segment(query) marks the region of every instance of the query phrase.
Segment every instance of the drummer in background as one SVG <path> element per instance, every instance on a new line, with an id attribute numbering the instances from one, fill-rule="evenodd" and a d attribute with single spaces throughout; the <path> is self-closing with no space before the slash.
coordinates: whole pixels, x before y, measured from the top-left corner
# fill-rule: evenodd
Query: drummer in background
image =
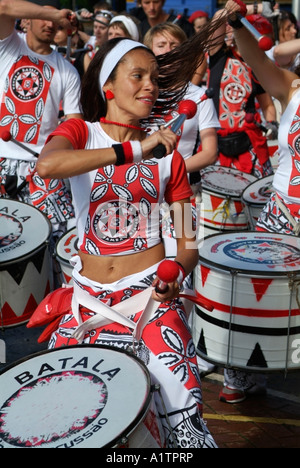
<path id="1" fill-rule="evenodd" d="M 208 87 L 215 89 L 214 101 L 221 127 L 218 132 L 219 156 L 216 164 L 227 167 L 231 167 L 259 178 L 267 176 L 273 173 L 266 137 L 260 127 L 261 121 L 260 113 L 256 109 L 257 102 L 265 120 L 264 125 L 269 130 L 268 139 L 277 139 L 277 127 L 274 123 L 276 119 L 276 110 L 270 95 L 266 92 L 254 76 L 250 67 L 242 58 L 234 40 L 231 26 L 224 22 L 214 34 L 225 40 L 209 50 L 209 72 Z M 224 10 L 218 10 L 214 16 L 213 21 L 222 16 Z M 272 29 L 270 24 L 266 19 L 262 27 Z M 263 34 L 266 31 L 259 31 Z M 258 23 L 260 28 L 262 23 Z"/>
<path id="2" fill-rule="evenodd" d="M 245 28 L 237 17 L 236 13 L 243 14 L 246 6 L 240 1 L 228 0 L 225 6 L 224 14 L 228 17 L 234 32 L 234 37 L 240 52 L 244 59 L 252 68 L 259 81 L 269 94 L 280 101 L 282 109 L 282 114 L 280 122 L 278 139 L 279 149 L 279 165 L 274 176 L 273 185 L 275 191 L 271 196 L 261 214 L 256 227 L 257 231 L 263 231 L 294 235 L 299 235 L 300 217 L 300 194 L 299 187 L 300 165 L 300 156 L 298 144 L 299 136 L 300 96 L 299 86 L 300 82 L 300 70 L 299 66 L 294 72 L 281 68 L 274 64 L 260 48 L 254 36 Z M 248 374 L 244 372 L 231 370 L 229 374 L 225 375 L 225 385 L 220 395 L 221 400 L 230 403 L 234 403 L 242 401 L 248 396 L 266 393 L 266 376 L 260 375 Z"/>
<path id="3" fill-rule="evenodd" d="M 293 72 L 276 66 L 259 48 L 257 43 L 244 27 L 239 27 L 239 22 L 233 21 L 235 26 L 234 35 L 243 56 L 250 65 L 266 90 L 280 102 L 282 109 L 282 114 L 280 122 L 278 139 L 279 147 L 279 165 L 274 176 L 273 185 L 274 191 L 260 216 L 257 225 L 257 230 L 262 230 L 292 235 L 299 235 L 300 212 L 300 193 L 299 186 L 300 164 L 300 155 L 298 142 L 299 136 L 299 116 L 300 94 L 299 90 L 300 78 L 300 65 Z M 239 11 L 239 6 L 233 1 L 226 3 L 226 9 Z M 234 14 L 232 19 L 236 19 Z M 272 80 L 268 79 L 272 75 Z"/>
<path id="4" fill-rule="evenodd" d="M 56 291 L 40 305 L 40 312 L 53 320 L 46 311 L 48 302 L 52 302 L 54 315 L 58 312 L 63 316 L 60 324 L 54 322 L 49 347 L 54 348 L 79 342 L 110 345 L 125 349 L 132 345 L 135 352 L 147 365 L 155 382 L 159 382 L 171 425 L 169 427 L 158 395 L 154 395 L 167 438 L 167 446 L 174 447 L 173 436 L 179 447 L 215 447 L 215 443 L 203 424 L 201 416 L 201 387 L 197 367 L 196 354 L 184 309 L 179 298 L 179 289 L 184 276 L 190 273 L 197 263 L 198 255 L 190 225 L 191 215 L 187 216 L 191 193 L 183 159 L 175 149 L 177 136 L 167 127 L 147 135 L 149 119 L 155 119 L 160 111 L 159 85 L 163 86 L 165 101 L 165 111 L 174 107 L 180 99 L 185 86 L 197 64 L 197 59 L 194 55 L 195 48 L 188 44 L 173 56 L 158 60 L 150 50 L 139 42 L 121 38 L 117 38 L 106 42 L 93 59 L 83 79 L 81 100 L 85 121 L 77 120 L 64 122 L 50 137 L 39 159 L 38 170 L 41 177 L 70 177 L 77 220 L 79 255 L 73 259 L 74 292 L 65 299 L 66 287 Z M 158 293 L 153 288 L 157 283 L 156 273 L 158 265 L 165 257 L 164 246 L 160 238 L 158 208 L 164 198 L 177 207 L 174 217 L 178 216 L 183 227 L 175 260 L 181 273 L 176 280 L 169 283 L 167 293 Z M 124 307 L 124 313 L 129 312 L 132 320 L 136 322 L 145 306 L 142 301 L 145 291 L 154 314 L 151 319 L 147 316 L 140 340 L 135 342 L 131 328 L 123 319 L 119 323 L 110 306 Z M 167 157 L 153 160 L 153 150 L 160 143 L 165 144 Z M 208 33 L 203 33 L 197 44 L 198 51 L 204 48 Z M 83 304 L 87 295 L 90 307 L 74 307 L 75 303 Z M 62 307 L 57 312 L 54 302 L 60 295 Z M 89 326 L 87 321 L 91 316 L 99 322 Z M 135 307 L 129 305 L 132 297 L 138 300 Z M 108 325 L 103 324 L 103 314 L 108 317 Z M 39 308 L 33 316 L 38 316 Z"/>
<path id="5" fill-rule="evenodd" d="M 72 64 L 77 70 L 81 79 L 90 63 L 91 59 L 88 53 L 90 50 L 89 48 L 85 48 L 85 44 L 80 35 L 80 32 L 83 32 L 83 28 L 82 23 L 79 22 L 77 18 L 72 21 L 72 28 L 59 26 L 55 35 L 54 39 L 54 43 L 57 51 L 62 54 L 65 58 L 69 59 Z M 70 47 L 68 41 L 70 32 L 71 30 L 71 42 Z M 67 50 L 69 46 L 70 50 Z"/>
<path id="6" fill-rule="evenodd" d="M 127 15 L 124 14 L 116 16 L 110 21 L 108 31 L 108 38 L 109 40 L 116 37 L 126 37 L 137 41 L 141 41 L 141 36 L 138 24 L 138 20 L 134 17 Z"/>
<path id="7" fill-rule="evenodd" d="M 197 33 L 202 29 L 202 28 L 209 20 L 209 16 L 207 12 L 199 10 L 194 12 L 191 15 L 188 20 L 193 26 L 196 34 Z"/>
<path id="8" fill-rule="evenodd" d="M 84 39 L 86 45 L 90 45 L 93 47 L 93 51 L 88 55 L 92 58 L 100 47 L 108 40 L 108 27 L 111 20 L 114 16 L 114 13 L 108 10 L 99 10 L 96 14 L 93 23 L 93 34 L 90 36 L 86 35 Z"/>
<path id="9" fill-rule="evenodd" d="M 55 0 L 37 0 L 39 4 L 16 0 L 12 1 L 0 0 L 0 74 L 2 85 L 0 93 L 1 111 L 1 132 L 8 131 L 15 140 L 30 150 L 21 148 L 12 141 L 7 142 L 0 138 L 0 196 L 18 200 L 33 205 L 42 211 L 52 223 L 53 239 L 57 238 L 74 224 L 74 213 L 70 193 L 63 180 L 54 180 L 42 181 L 35 172 L 37 157 L 48 136 L 58 126 L 58 118 L 61 101 L 66 118 L 81 118 L 79 102 L 80 80 L 77 70 L 57 52 L 53 50 L 51 46 L 59 25 L 63 27 L 71 25 L 67 19 L 71 11 L 57 9 L 54 5 L 58 6 Z M 15 22 L 17 18 L 27 19 L 26 34 L 18 34 L 15 28 Z M 30 151 L 37 153 L 35 157 Z"/>

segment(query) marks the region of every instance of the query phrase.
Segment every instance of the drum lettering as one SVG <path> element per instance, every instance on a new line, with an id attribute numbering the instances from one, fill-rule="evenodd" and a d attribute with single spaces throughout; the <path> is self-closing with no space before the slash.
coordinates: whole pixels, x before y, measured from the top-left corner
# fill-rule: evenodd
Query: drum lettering
<path id="1" fill-rule="evenodd" d="M 58 360 L 58 361 L 62 361 L 63 362 L 62 369 L 65 369 L 66 368 L 66 364 L 68 360 L 72 360 L 73 358 L 74 357 L 71 357 L 67 358 L 63 358 Z"/>
<path id="2" fill-rule="evenodd" d="M 122 369 L 118 368 L 114 368 L 116 369 L 112 369 L 101 373 L 101 375 L 106 375 L 106 374 L 108 375 L 108 379 L 109 381 L 115 377 L 120 371 Z"/>
<path id="3" fill-rule="evenodd" d="M 0 253 L 3 253 L 8 252 L 12 250 L 21 246 L 27 242 L 23 240 L 18 241 L 20 242 L 14 242 L 14 244 L 11 244 L 13 245 L 3 247 L 0 251 Z"/>
<path id="4" fill-rule="evenodd" d="M 86 369 L 88 366 L 88 358 L 86 357 L 84 357 L 81 359 L 71 367 L 74 368 L 78 366 L 82 367 Z"/>
<path id="5" fill-rule="evenodd" d="M 299 364 L 300 362 L 300 339 L 295 339 L 292 344 L 292 348 L 296 348 L 296 349 L 292 354 L 292 362 L 296 364 Z"/>
<path id="6" fill-rule="evenodd" d="M 54 368 L 48 364 L 46 363 L 44 363 L 41 367 L 39 373 L 37 375 L 39 376 L 43 374 L 44 372 L 53 371 L 56 369 Z"/>
<path id="7" fill-rule="evenodd" d="M 27 220 L 31 219 L 31 216 L 27 215 L 28 216 L 20 216 L 18 215 L 19 209 L 16 209 L 9 214 L 12 216 L 14 216 L 20 220 L 24 222 L 29 221 Z M 0 213 L 2 212 L 6 214 L 10 213 L 9 212 L 9 210 L 7 206 L 0 209 Z"/>
<path id="8" fill-rule="evenodd" d="M 27 382 L 32 379 L 33 379 L 34 376 L 27 371 L 26 371 L 21 374 L 18 374 L 20 375 L 14 377 L 17 382 L 22 385 L 23 383 Z"/>
<path id="9" fill-rule="evenodd" d="M 100 371 L 97 367 L 98 365 L 103 363 L 104 360 L 102 358 L 100 361 L 95 364 L 92 368 L 92 370 L 96 372 L 100 372 Z"/>

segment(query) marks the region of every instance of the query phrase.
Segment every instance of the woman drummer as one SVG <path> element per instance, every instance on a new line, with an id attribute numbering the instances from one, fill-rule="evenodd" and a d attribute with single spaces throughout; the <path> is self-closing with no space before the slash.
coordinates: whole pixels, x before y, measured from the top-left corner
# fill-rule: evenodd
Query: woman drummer
<path id="1" fill-rule="evenodd" d="M 201 419 L 201 387 L 197 365 L 195 349 L 187 323 L 184 307 L 179 298 L 180 285 L 185 276 L 191 272 L 197 263 L 197 251 L 190 227 L 191 217 L 189 205 L 191 193 L 183 159 L 175 149 L 177 136 L 168 128 L 163 128 L 151 134 L 147 134 L 147 123 L 161 112 L 159 93 L 163 90 L 164 111 L 169 112 L 185 90 L 184 84 L 189 81 L 179 56 L 168 58 L 169 62 L 160 62 L 147 47 L 135 41 L 117 38 L 107 42 L 95 56 L 83 80 L 81 102 L 85 121 L 74 120 L 62 123 L 50 137 L 39 158 L 38 171 L 42 178 L 59 177 L 70 178 L 79 239 L 78 256 L 74 257 L 73 283 L 74 287 L 72 302 L 65 301 L 61 321 L 52 334 L 48 347 L 55 348 L 80 342 L 113 346 L 125 349 L 132 344 L 136 353 L 147 365 L 154 382 L 159 382 L 167 414 L 163 410 L 160 400 L 156 401 L 169 447 L 215 447 L 214 441 Z M 179 274 L 175 280 L 169 281 L 167 292 L 158 292 L 153 288 L 158 282 L 156 271 L 165 254 L 159 231 L 159 205 L 165 200 L 172 205 L 175 225 L 181 225 L 182 229 L 177 241 L 178 248 L 176 259 Z M 167 156 L 162 159 L 153 159 L 153 150 L 159 143 L 165 146 Z M 53 292 L 47 302 L 66 291 L 62 289 Z M 190 68 L 188 75 L 192 74 L 197 64 L 197 57 Z M 187 58 L 187 49 L 183 47 L 182 54 Z M 174 74 L 174 60 L 179 64 Z M 134 299 L 137 304 L 128 306 Z M 51 308 L 55 315 L 54 301 Z M 89 327 L 88 319 L 94 319 Z"/>

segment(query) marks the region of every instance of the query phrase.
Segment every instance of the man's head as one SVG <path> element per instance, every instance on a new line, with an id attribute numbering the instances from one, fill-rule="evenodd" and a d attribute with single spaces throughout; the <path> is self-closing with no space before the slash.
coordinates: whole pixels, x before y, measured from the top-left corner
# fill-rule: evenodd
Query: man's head
<path id="1" fill-rule="evenodd" d="M 161 14 L 162 13 L 165 0 L 141 0 L 141 5 L 148 19 L 153 20 L 157 19 Z"/>

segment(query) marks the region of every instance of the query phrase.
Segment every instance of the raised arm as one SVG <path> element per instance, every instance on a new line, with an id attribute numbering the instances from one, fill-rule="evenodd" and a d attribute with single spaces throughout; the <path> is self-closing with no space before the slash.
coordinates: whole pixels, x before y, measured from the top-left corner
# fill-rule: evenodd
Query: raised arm
<path id="1" fill-rule="evenodd" d="M 282 110 L 284 111 L 296 87 L 293 87 L 293 83 L 300 78 L 297 75 L 279 67 L 268 58 L 264 51 L 259 48 L 257 41 L 251 33 L 244 27 L 238 27 L 234 26 L 234 34 L 239 52 L 248 65 L 250 66 L 261 84 L 268 93 L 279 100 L 282 106 Z M 237 20 L 237 13 L 239 13 L 241 8 L 240 5 L 233 0 L 228 0 L 225 6 L 229 20 L 233 21 Z"/>
<path id="2" fill-rule="evenodd" d="M 73 16 L 72 11 L 67 9 L 58 10 L 53 8 L 46 8 L 28 1 L 20 0 L 0 0 L 0 40 L 3 40 L 11 34 L 15 26 L 16 19 L 41 19 L 55 22 L 64 27 L 69 27 L 70 25 L 68 18 Z"/>

